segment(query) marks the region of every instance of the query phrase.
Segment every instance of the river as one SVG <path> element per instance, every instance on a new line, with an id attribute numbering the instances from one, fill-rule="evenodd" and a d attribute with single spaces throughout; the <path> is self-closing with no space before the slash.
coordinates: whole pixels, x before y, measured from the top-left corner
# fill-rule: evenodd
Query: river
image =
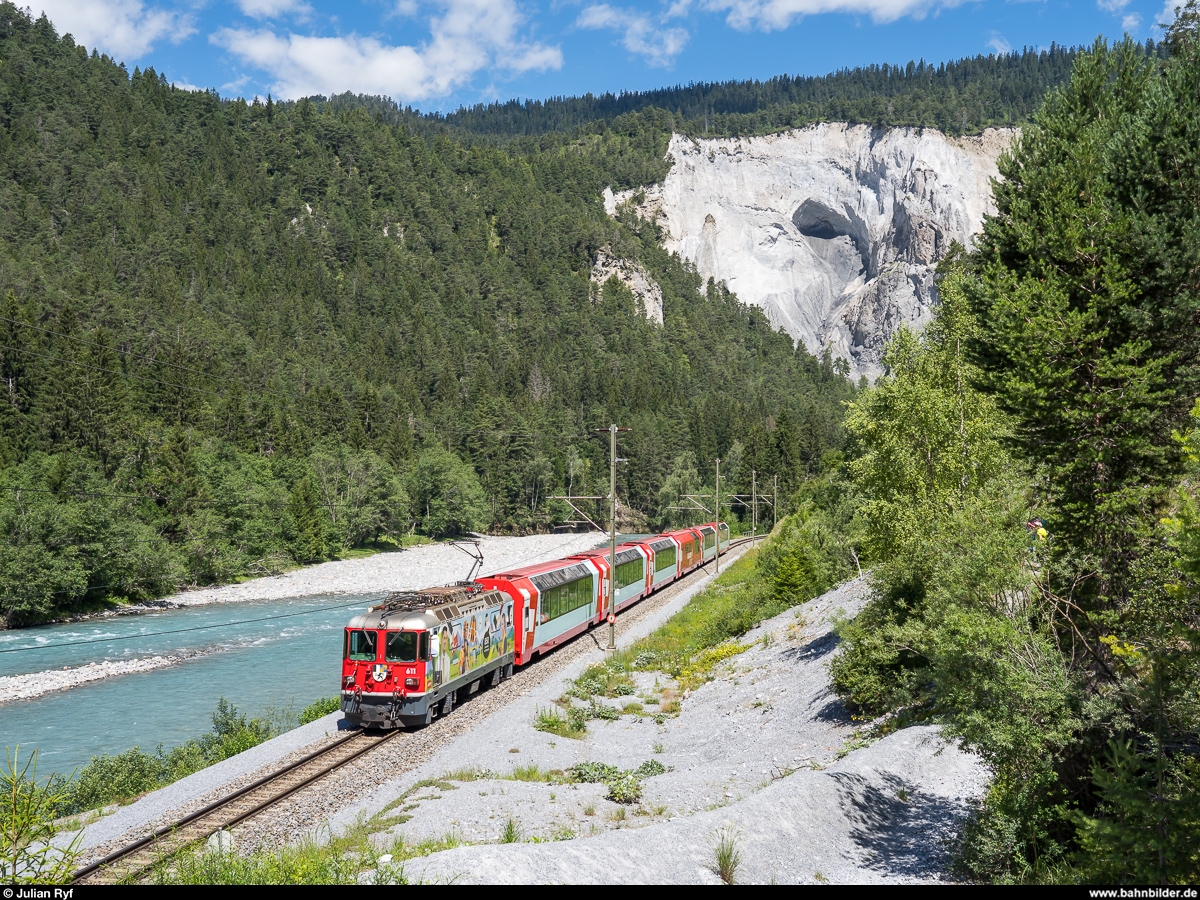
<path id="1" fill-rule="evenodd" d="M 168 749 L 211 728 L 211 713 L 221 696 L 252 716 L 291 705 L 297 713 L 315 699 L 337 695 L 340 676 L 341 631 L 346 621 L 385 594 L 358 595 L 327 594 L 288 599 L 215 604 L 0 632 L 0 652 L 0 666 L 0 676 L 43 671 L 105 660 L 126 660 L 191 651 L 206 654 L 154 671 L 121 675 L 32 699 L 0 704 L 0 742 L 11 748 L 20 744 L 22 759 L 33 749 L 39 749 L 38 774 L 68 773 L 87 764 L 92 755 L 118 753 L 136 745 L 149 752 L 161 741 Z"/>

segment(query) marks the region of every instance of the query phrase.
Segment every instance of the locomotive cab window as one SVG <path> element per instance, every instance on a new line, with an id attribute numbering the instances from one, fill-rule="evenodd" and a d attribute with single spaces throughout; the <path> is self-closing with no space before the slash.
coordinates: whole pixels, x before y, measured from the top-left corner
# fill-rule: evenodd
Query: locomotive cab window
<path id="1" fill-rule="evenodd" d="M 385 653 L 385 662 L 415 662 L 418 657 L 418 633 L 410 631 L 394 631 L 387 634 Z"/>
<path id="2" fill-rule="evenodd" d="M 377 636 L 375 632 L 362 630 L 347 630 L 344 655 L 346 659 L 357 661 L 373 661 L 377 658 L 376 645 Z"/>

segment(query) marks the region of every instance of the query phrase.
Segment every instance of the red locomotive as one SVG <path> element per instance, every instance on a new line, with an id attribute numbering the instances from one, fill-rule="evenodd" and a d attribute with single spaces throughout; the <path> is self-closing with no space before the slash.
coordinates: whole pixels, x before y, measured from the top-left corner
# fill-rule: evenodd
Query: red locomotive
<path id="1" fill-rule="evenodd" d="M 394 594 L 349 622 L 344 635 L 341 706 L 346 718 L 357 727 L 383 728 L 427 724 L 436 716 L 449 713 L 460 695 L 476 692 L 486 677 L 494 685 L 537 656 L 607 619 L 609 582 L 615 573 L 614 612 L 618 612 L 681 577 L 716 555 L 718 540 L 722 553 L 729 545 L 729 529 L 725 523 L 711 523 L 617 545 L 614 571 L 608 547 L 448 586 Z"/>

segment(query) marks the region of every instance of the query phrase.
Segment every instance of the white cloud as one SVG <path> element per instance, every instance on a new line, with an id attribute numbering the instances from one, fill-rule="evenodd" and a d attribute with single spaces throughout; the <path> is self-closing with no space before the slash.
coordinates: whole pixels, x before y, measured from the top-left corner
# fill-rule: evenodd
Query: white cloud
<path id="1" fill-rule="evenodd" d="M 992 49 L 997 55 L 1001 55 L 1009 53 L 1012 49 L 1011 45 L 1003 35 L 995 30 L 990 33 L 990 39 L 987 43 L 986 46 Z"/>
<path id="2" fill-rule="evenodd" d="M 1161 26 L 1170 26 L 1176 18 L 1178 9 L 1185 5 L 1185 0 L 1167 0 L 1162 10 L 1155 20 L 1155 27 L 1161 30 Z"/>
<path id="3" fill-rule="evenodd" d="M 313 8 L 303 0 L 236 0 L 238 6 L 244 14 L 259 20 L 279 17 L 285 14 L 289 14 L 297 18 L 305 19 L 313 12 Z"/>
<path id="4" fill-rule="evenodd" d="M 1142 18 L 1137 12 L 1124 16 L 1122 20 L 1122 29 L 1127 32 L 1131 33 L 1136 33 L 1142 24 Z"/>
<path id="5" fill-rule="evenodd" d="M 173 80 L 171 83 L 173 87 L 184 91 L 195 92 L 204 90 L 203 88 L 185 81 L 177 80 Z"/>
<path id="6" fill-rule="evenodd" d="M 372 37 L 357 36 L 320 37 L 292 34 L 282 35 L 268 29 L 221 29 L 209 37 L 211 42 L 228 50 L 246 64 L 270 73 L 272 92 L 285 98 L 350 91 L 387 95 L 406 100 L 420 100 L 444 95 L 468 82 L 478 71 L 493 68 L 515 73 L 561 68 L 561 49 L 524 41 L 518 32 L 523 22 L 514 0 L 450 0 L 442 4 L 442 15 L 431 18 L 430 40 L 418 46 L 392 46 Z"/>
<path id="7" fill-rule="evenodd" d="M 137 59 L 147 53 L 163 38 L 175 44 L 196 32 L 192 17 L 157 7 L 148 8 L 139 0 L 31 0 L 30 6 L 36 13 L 44 11 L 59 33 L 70 33 L 77 42 L 120 59 Z"/>
<path id="8" fill-rule="evenodd" d="M 1131 0 L 1097 0 L 1097 5 L 1099 9 L 1112 14 L 1120 14 Z"/>
<path id="9" fill-rule="evenodd" d="M 704 0 L 704 5 L 708 10 L 727 12 L 727 24 L 741 30 L 758 29 L 766 31 L 788 28 L 795 19 L 808 15 L 835 13 L 866 15 L 877 23 L 887 23 L 908 16 L 921 20 L 935 9 L 956 7 L 966 0 Z"/>
<path id="10" fill-rule="evenodd" d="M 622 33 L 621 42 L 626 49 L 643 57 L 650 66 L 669 66 L 687 43 L 690 34 L 684 28 L 659 26 L 655 17 L 636 11 L 615 8 L 605 4 L 597 4 L 586 8 L 577 19 L 576 25 L 581 28 L 614 30 Z M 675 3 L 663 16 L 664 20 L 686 12 L 686 3 Z"/>

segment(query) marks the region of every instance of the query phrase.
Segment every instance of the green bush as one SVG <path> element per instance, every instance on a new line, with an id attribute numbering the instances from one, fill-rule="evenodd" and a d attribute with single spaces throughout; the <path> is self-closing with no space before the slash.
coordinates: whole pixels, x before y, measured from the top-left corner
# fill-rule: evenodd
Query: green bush
<path id="1" fill-rule="evenodd" d="M 300 725 L 307 724 L 324 716 L 340 710 L 340 699 L 336 697 L 328 697 L 317 700 L 305 707 L 299 717 Z"/>
<path id="2" fill-rule="evenodd" d="M 613 765 L 597 762 L 588 761 L 574 765 L 566 772 L 575 782 L 586 783 L 595 783 L 604 782 L 616 776 L 619 770 Z"/>
<path id="3" fill-rule="evenodd" d="M 63 781 L 63 795 L 59 805 L 59 815 L 68 815 L 118 802 L 124 802 L 178 780 L 256 746 L 275 735 L 275 729 L 258 719 L 250 719 L 222 697 L 212 715 L 212 730 L 166 752 L 160 743 L 153 754 L 147 754 L 137 747 L 116 755 L 103 754 L 94 758 L 68 783 Z"/>
<path id="4" fill-rule="evenodd" d="M 641 798 L 643 785 L 641 778 L 634 772 L 624 772 L 608 781 L 608 791 L 605 797 L 611 801 L 623 804 L 630 804 L 638 802 Z"/>

